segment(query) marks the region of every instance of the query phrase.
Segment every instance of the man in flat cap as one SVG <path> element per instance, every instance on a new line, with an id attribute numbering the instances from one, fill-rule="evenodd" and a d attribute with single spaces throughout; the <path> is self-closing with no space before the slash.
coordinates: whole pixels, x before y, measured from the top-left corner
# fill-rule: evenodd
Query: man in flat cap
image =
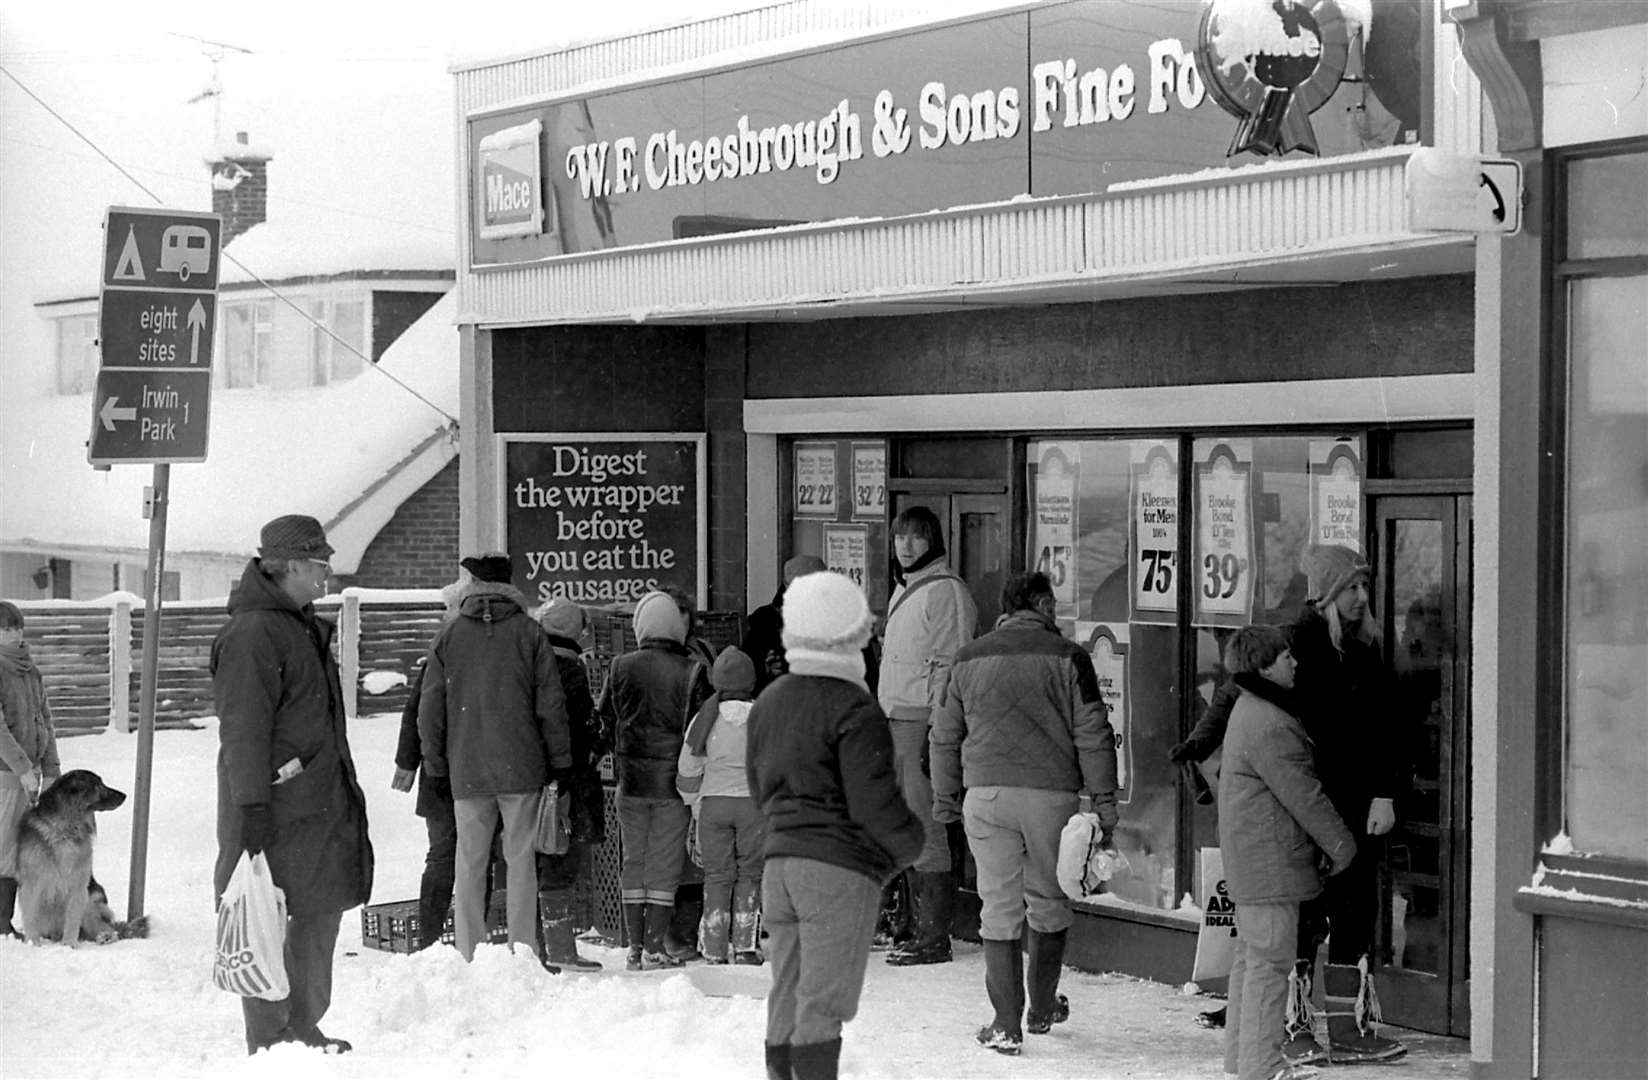
<path id="1" fill-rule="evenodd" d="M 249 1054 L 282 1042 L 299 1042 L 333 1054 L 351 1050 L 349 1042 L 324 1035 L 318 1025 L 330 1005 L 333 955 L 343 912 L 369 899 L 373 870 L 364 799 L 350 753 L 339 673 L 330 651 L 334 624 L 317 617 L 312 602 L 325 594 L 333 550 L 316 518 L 284 514 L 263 526 L 258 557 L 251 559 L 228 600 L 229 619 L 213 643 L 210 662 L 220 733 L 215 893 L 220 898 L 242 853 L 266 854 L 274 883 L 284 891 L 288 917 L 284 952 L 290 995 L 281 1001 L 241 998 Z"/>

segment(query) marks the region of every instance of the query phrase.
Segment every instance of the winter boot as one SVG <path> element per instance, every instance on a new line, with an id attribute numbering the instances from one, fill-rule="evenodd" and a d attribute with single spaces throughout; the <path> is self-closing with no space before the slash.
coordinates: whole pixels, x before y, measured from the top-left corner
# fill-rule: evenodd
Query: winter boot
<path id="1" fill-rule="evenodd" d="M 730 946 L 735 962 L 742 964 L 760 964 L 764 959 L 758 948 L 760 929 L 760 892 L 761 886 L 759 881 L 741 881 L 734 887 Z"/>
<path id="2" fill-rule="evenodd" d="M 13 919 L 19 887 L 18 879 L 11 877 L 0 877 L 0 935 L 8 935 L 16 939 L 22 940 L 22 935 L 14 926 Z"/>
<path id="3" fill-rule="evenodd" d="M 952 957 L 949 931 L 954 901 L 954 883 L 949 871 L 930 872 L 913 872 L 917 935 L 911 942 L 888 955 L 887 963 L 896 966 L 909 966 L 949 962 Z"/>
<path id="4" fill-rule="evenodd" d="M 1329 1040 L 1328 1059 L 1335 1064 L 1387 1063 L 1396 1061 L 1406 1054 L 1406 1047 L 1397 1041 L 1377 1035 L 1374 1024 L 1382 1017 L 1369 966 L 1369 958 L 1365 953 L 1355 965 L 1329 963 L 1325 966 L 1323 988 Z"/>
<path id="5" fill-rule="evenodd" d="M 626 970 L 636 971 L 642 969 L 647 905 L 643 903 L 624 902 L 623 906 L 625 944 L 628 949 Z"/>
<path id="6" fill-rule="evenodd" d="M 791 1074 L 795 1080 L 837 1080 L 841 1042 L 840 1038 L 827 1042 L 810 1044 L 790 1045 L 789 1052 Z"/>
<path id="7" fill-rule="evenodd" d="M 1327 1063 L 1328 1055 L 1317 1042 L 1314 1033 L 1315 1021 L 1312 1003 L 1312 960 L 1297 960 L 1289 978 L 1282 1052 L 1286 1064 L 1293 1066 L 1307 1066 Z"/>
<path id="8" fill-rule="evenodd" d="M 871 947 L 873 951 L 883 951 L 904 946 L 912 937 L 910 913 L 911 906 L 911 891 L 907 875 L 902 872 L 893 877 L 884 888 L 876 928 Z"/>
<path id="9" fill-rule="evenodd" d="M 1029 936 L 1028 982 L 1029 1006 L 1026 1022 L 1027 1032 L 1034 1034 L 1047 1034 L 1053 1024 L 1062 1023 L 1068 1020 L 1070 1013 L 1068 998 L 1057 992 L 1062 969 L 1062 961 L 1065 950 L 1067 931 L 1044 933 L 1031 930 Z"/>
<path id="10" fill-rule="evenodd" d="M 986 990 L 994 1012 L 994 1020 L 979 1030 L 975 1039 L 979 1045 L 1005 1055 L 1014 1056 L 1020 1052 L 1023 1036 L 1021 1022 L 1025 1001 L 1023 958 L 1018 939 L 1009 940 L 983 939 L 986 968 L 985 977 Z"/>
<path id="11" fill-rule="evenodd" d="M 790 1048 L 789 1044 L 765 1044 L 766 1080 L 792 1080 Z"/>
<path id="12" fill-rule="evenodd" d="M 599 962 L 578 956 L 572 910 L 572 893 L 570 889 L 539 890 L 540 923 L 543 945 L 543 957 L 546 962 L 567 971 L 587 972 L 604 970 Z"/>
<path id="13" fill-rule="evenodd" d="M 698 935 L 705 902 L 703 885 L 686 885 L 677 890 L 675 905 L 670 909 L 670 917 L 664 932 L 664 951 L 678 963 L 698 961 L 704 958 L 698 947 Z"/>
<path id="14" fill-rule="evenodd" d="M 699 946 L 706 961 L 713 964 L 724 964 L 730 960 L 729 941 L 732 920 L 733 890 L 731 884 L 714 884 L 706 883 L 704 889 L 703 911 L 698 930 Z"/>
<path id="15" fill-rule="evenodd" d="M 1197 1026 L 1210 1029 L 1221 1030 L 1226 1026 L 1226 1008 L 1222 1007 L 1217 1009 L 1198 1012 L 1193 1020 Z"/>
<path id="16" fill-rule="evenodd" d="M 646 904 L 645 909 L 645 924 L 642 942 L 641 970 L 655 970 L 663 968 L 674 968 L 682 966 L 683 961 L 675 958 L 667 950 L 665 939 L 672 915 L 672 908 L 656 904 Z"/>

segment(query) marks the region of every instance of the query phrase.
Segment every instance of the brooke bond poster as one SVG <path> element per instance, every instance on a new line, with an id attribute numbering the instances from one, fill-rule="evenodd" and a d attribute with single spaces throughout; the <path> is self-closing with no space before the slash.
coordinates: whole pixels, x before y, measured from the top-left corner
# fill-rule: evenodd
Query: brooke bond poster
<path id="1" fill-rule="evenodd" d="M 679 587 L 701 608 L 707 592 L 704 437 L 703 433 L 515 436 L 499 437 L 500 473 L 504 483 L 502 534 L 514 563 L 515 583 L 533 605 L 561 596 L 584 605 L 631 604 L 648 591 L 668 585 Z"/>
<path id="2" fill-rule="evenodd" d="M 1132 598 L 1132 622 L 1175 625 L 1177 582 L 1176 554 L 1178 542 L 1179 486 L 1177 447 L 1169 441 L 1137 440 L 1132 443 L 1132 490 L 1130 495 L 1133 543 L 1130 564 L 1130 594 Z"/>
<path id="3" fill-rule="evenodd" d="M 1199 441 L 1195 480 L 1195 626 L 1241 626 L 1252 621 L 1253 583 L 1256 569 L 1251 492 L 1252 452 L 1251 439 Z"/>
<path id="4" fill-rule="evenodd" d="M 1361 460 L 1357 444 L 1350 440 L 1317 439 L 1309 442 L 1310 508 L 1310 542 L 1319 545 L 1339 545 L 1361 552 L 1363 543 Z"/>

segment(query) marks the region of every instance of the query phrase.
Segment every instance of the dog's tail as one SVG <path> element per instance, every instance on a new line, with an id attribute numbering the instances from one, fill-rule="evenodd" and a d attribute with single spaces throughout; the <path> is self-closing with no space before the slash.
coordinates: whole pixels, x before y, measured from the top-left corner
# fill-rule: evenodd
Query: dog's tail
<path id="1" fill-rule="evenodd" d="M 116 921 L 113 925 L 119 939 L 145 938 L 149 937 L 150 925 L 148 915 L 142 915 L 128 921 Z"/>

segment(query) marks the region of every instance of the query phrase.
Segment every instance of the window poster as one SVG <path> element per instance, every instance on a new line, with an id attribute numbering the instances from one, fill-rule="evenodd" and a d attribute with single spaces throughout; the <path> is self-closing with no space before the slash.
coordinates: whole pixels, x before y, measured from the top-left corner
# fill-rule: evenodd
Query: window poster
<path id="1" fill-rule="evenodd" d="M 1362 467 L 1357 442 L 1350 439 L 1311 439 L 1308 446 L 1310 489 L 1309 512 L 1310 543 L 1345 546 L 1361 552 L 1363 545 L 1362 499 Z"/>
<path id="2" fill-rule="evenodd" d="M 886 444 L 882 442 L 853 442 L 852 448 L 853 492 L 853 518 L 884 519 L 886 514 Z"/>
<path id="3" fill-rule="evenodd" d="M 1078 620 L 1075 626 L 1076 641 L 1085 643 L 1092 658 L 1101 698 L 1109 711 L 1108 720 L 1114 732 L 1117 757 L 1118 802 L 1125 805 L 1132 800 L 1131 777 L 1131 740 L 1132 728 L 1129 717 L 1126 672 L 1131 630 L 1127 624 L 1098 623 Z"/>
<path id="4" fill-rule="evenodd" d="M 1076 495 L 1079 464 L 1079 444 L 1071 442 L 1042 442 L 1035 484 L 1034 553 L 1033 570 L 1049 575 L 1059 609 L 1074 611 L 1078 596 L 1077 567 L 1075 552 L 1077 502 Z"/>
<path id="5" fill-rule="evenodd" d="M 834 442 L 797 442 L 795 446 L 795 513 L 801 516 L 835 517 L 837 509 L 836 446 Z"/>
<path id="6" fill-rule="evenodd" d="M 863 588 L 866 580 L 869 528 L 867 524 L 846 524 L 824 523 L 823 528 L 824 561 L 828 570 L 842 574 Z"/>
<path id="7" fill-rule="evenodd" d="M 704 434 L 583 434 L 498 437 L 499 473 L 503 483 L 500 530 L 514 564 L 514 583 L 533 605 L 561 596 L 583 605 L 630 604 L 652 589 L 668 585 L 679 587 L 702 608 L 707 592 Z"/>
<path id="8" fill-rule="evenodd" d="M 1253 579 L 1255 575 L 1253 516 L 1251 499 L 1252 457 L 1251 439 L 1198 440 L 1198 459 L 1195 472 L 1195 612 L 1192 625 L 1240 627 L 1252 621 Z"/>
<path id="9" fill-rule="evenodd" d="M 1132 444 L 1132 490 L 1130 498 L 1133 540 L 1130 576 L 1133 622 L 1176 625 L 1176 556 L 1178 543 L 1179 469 L 1176 443 L 1167 441 L 1135 440 Z"/>

